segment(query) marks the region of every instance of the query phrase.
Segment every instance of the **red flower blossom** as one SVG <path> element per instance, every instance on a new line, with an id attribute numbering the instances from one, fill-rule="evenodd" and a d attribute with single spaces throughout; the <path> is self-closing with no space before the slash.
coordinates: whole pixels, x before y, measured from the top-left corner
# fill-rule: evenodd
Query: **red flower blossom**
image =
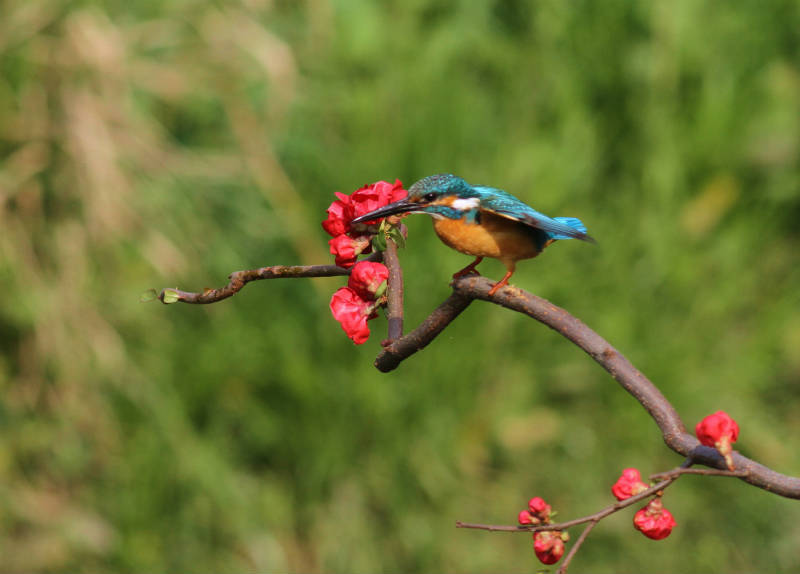
<path id="1" fill-rule="evenodd" d="M 534 550 L 537 557 L 541 562 L 548 565 L 556 563 L 563 555 L 565 550 L 564 543 L 561 532 L 553 531 L 540 531 L 533 534 L 534 546 Z"/>
<path id="2" fill-rule="evenodd" d="M 551 511 L 551 506 L 544 501 L 541 497 L 535 497 L 529 500 L 528 506 L 531 514 L 539 519 L 543 522 L 549 522 Z"/>
<path id="3" fill-rule="evenodd" d="M 333 295 L 330 302 L 330 308 L 333 315 L 347 335 L 356 344 L 362 344 L 368 340 L 370 333 L 367 321 L 375 316 L 372 302 L 363 299 L 353 290 L 346 286 L 337 290 Z"/>
<path id="4" fill-rule="evenodd" d="M 739 425 L 728 414 L 723 411 L 719 411 L 706 417 L 696 425 L 696 436 L 703 445 L 716 447 L 725 458 L 728 468 L 733 470 L 734 466 L 731 454 L 732 450 L 731 445 L 737 441 L 739 432 Z"/>
<path id="5" fill-rule="evenodd" d="M 641 532 L 646 536 L 654 540 L 660 540 L 669 536 L 676 523 L 671 513 L 664 508 L 660 498 L 655 498 L 636 513 L 633 520 L 635 528 Z"/>
<path id="6" fill-rule="evenodd" d="M 377 292 L 388 279 L 389 273 L 388 268 L 381 263 L 366 261 L 361 261 L 356 263 L 351 272 L 348 282 L 348 286 L 359 294 L 363 299 L 375 300 Z"/>
<path id="7" fill-rule="evenodd" d="M 328 219 L 322 222 L 322 227 L 333 237 L 350 232 L 350 221 L 355 218 L 352 204 L 348 195 L 337 192 L 335 194 L 338 199 L 332 203 L 327 210 L 328 215 Z"/>
<path id="8" fill-rule="evenodd" d="M 330 247 L 330 253 L 334 255 L 336 264 L 343 267 L 351 267 L 355 262 L 358 255 L 370 249 L 370 240 L 369 236 L 359 236 L 355 238 L 343 234 L 335 237 L 328 242 Z"/>
<path id="9" fill-rule="evenodd" d="M 518 520 L 519 524 L 523 525 L 528 524 L 538 524 L 538 519 L 535 519 L 528 510 L 521 510 L 518 515 Z"/>
<path id="10" fill-rule="evenodd" d="M 734 443 L 738 439 L 739 429 L 738 424 L 728 414 L 723 411 L 719 411 L 706 417 L 696 425 L 696 434 L 701 443 L 707 446 L 715 446 L 716 443 L 726 438 L 730 443 Z"/>
<path id="11" fill-rule="evenodd" d="M 544 501 L 541 497 L 535 497 L 530 499 L 528 505 L 528 510 L 524 510 L 518 513 L 518 520 L 520 524 L 547 524 L 550 520 L 551 510 L 551 506 Z"/>
<path id="12" fill-rule="evenodd" d="M 404 189 L 401 182 L 398 178 L 393 185 L 384 181 L 379 181 L 373 184 L 361 188 L 352 193 L 349 197 L 354 213 L 353 218 L 363 215 L 406 197 L 408 192 Z"/>
<path id="13" fill-rule="evenodd" d="M 628 468 L 623 470 L 622 475 L 612 487 L 612 492 L 616 498 L 620 501 L 624 500 L 641 492 L 648 489 L 648 485 L 642 482 L 640 474 L 638 470 L 634 468 Z"/>
<path id="14" fill-rule="evenodd" d="M 337 200 L 330 204 L 327 210 L 328 218 L 321 224 L 327 233 L 334 237 L 352 232 L 349 222 L 353 219 L 406 197 L 407 193 L 399 179 L 393 184 L 383 181 L 379 181 L 373 184 L 365 186 L 348 195 L 341 193 L 335 193 Z"/>
<path id="15" fill-rule="evenodd" d="M 393 184 L 382 181 L 360 188 L 350 195 L 335 193 L 337 198 L 327 209 L 328 218 L 321 225 L 333 238 L 329 241 L 330 251 L 335 257 L 336 264 L 348 268 L 355 265 L 346 287 L 336 291 L 331 298 L 330 307 L 334 317 L 341 325 L 346 334 L 357 344 L 362 344 L 368 339 L 370 331 L 366 321 L 375 317 L 376 295 L 388 279 L 388 269 L 380 263 L 364 262 L 356 263 L 358 256 L 371 251 L 372 234 L 366 226 L 352 229 L 351 221 L 355 218 L 408 196 L 399 179 Z"/>

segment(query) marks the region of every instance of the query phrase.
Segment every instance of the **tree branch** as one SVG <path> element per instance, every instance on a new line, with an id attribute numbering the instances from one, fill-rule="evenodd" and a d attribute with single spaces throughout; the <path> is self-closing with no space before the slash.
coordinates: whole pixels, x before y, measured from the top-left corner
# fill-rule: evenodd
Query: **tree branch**
<path id="1" fill-rule="evenodd" d="M 544 299 L 512 286 L 503 288 L 490 298 L 487 293 L 494 283 L 484 277 L 468 276 L 454 280 L 453 285 L 454 293 L 470 299 L 482 299 L 527 315 L 541 322 L 573 342 L 610 373 L 615 380 L 640 403 L 656 422 L 668 447 L 697 463 L 727 471 L 725 459 L 717 449 L 701 445 L 696 437 L 687 432 L 677 412 L 650 380 L 640 372 L 618 351 L 599 335 L 565 310 Z M 786 476 L 734 452 L 733 459 L 736 470 L 747 472 L 740 480 L 784 497 L 800 499 L 800 478 Z M 425 340 L 423 346 L 431 342 Z"/>
<path id="2" fill-rule="evenodd" d="M 640 403 L 656 422 L 668 447 L 677 453 L 699 463 L 722 470 L 727 470 L 727 464 L 717 449 L 701 445 L 697 438 L 687 432 L 676 410 L 650 380 L 635 368 L 630 361 L 603 338 L 570 313 L 546 300 L 514 286 L 505 287 L 489 298 L 488 293 L 493 285 L 493 281 L 480 276 L 470 275 L 455 279 L 452 284 L 453 294 L 416 329 L 384 349 L 375 362 L 376 367 L 384 373 L 395 369 L 404 360 L 426 346 L 459 314 L 475 299 L 481 299 L 529 316 L 546 325 L 577 345 L 606 370 Z M 800 499 L 800 478 L 786 476 L 734 452 L 733 457 L 735 468 L 744 473 L 740 478 L 753 485 L 785 497 Z"/>
<path id="3" fill-rule="evenodd" d="M 284 278 L 301 278 L 343 276 L 351 274 L 349 269 L 333 265 L 293 266 L 285 266 L 279 265 L 250 270 L 237 271 L 229 274 L 229 284 L 217 289 L 207 289 L 202 292 L 189 292 L 170 288 L 162 289 L 157 298 L 165 303 L 178 301 L 191 304 L 208 304 L 220 301 L 232 296 L 242 289 L 247 283 L 258 280 Z M 165 301 L 165 298 L 173 297 L 173 301 Z"/>
<path id="4" fill-rule="evenodd" d="M 494 282 L 482 277 L 472 275 L 456 278 L 452 283 L 453 293 L 415 329 L 404 336 L 399 336 L 402 332 L 402 288 L 395 290 L 390 318 L 394 319 L 390 327 L 390 342 L 376 358 L 375 365 L 382 373 L 394 370 L 401 362 L 426 346 L 477 298 L 529 316 L 553 329 L 582 349 L 611 374 L 614 379 L 642 405 L 655 421 L 667 446 L 695 463 L 726 471 L 728 465 L 717 449 L 701 445 L 696 437 L 687 432 L 677 412 L 651 381 L 640 372 L 618 351 L 599 335 L 568 312 L 546 300 L 513 286 L 505 286 L 492 297 L 487 296 Z M 341 276 L 350 274 L 350 270 L 334 265 L 274 266 L 232 273 L 226 286 L 197 293 L 168 289 L 162 290 L 158 297 L 163 303 L 167 296 L 173 301 L 195 304 L 213 303 L 233 296 L 249 282 L 264 279 Z M 735 476 L 748 483 L 784 497 L 800 499 L 800 478 L 783 475 L 733 451 L 734 473 L 719 473 L 724 476 Z M 383 254 L 375 253 L 367 260 L 378 260 Z M 402 286 L 402 278 L 395 275 L 395 285 Z M 387 254 L 390 261 L 396 256 L 396 252 Z M 463 524 L 464 528 L 475 527 Z M 391 261 L 390 269 L 396 265 Z M 395 269 L 399 272 L 399 261 Z"/>
<path id="5" fill-rule="evenodd" d="M 734 470 L 704 469 L 686 468 L 680 467 L 666 472 L 650 475 L 650 480 L 662 480 L 669 478 L 687 474 L 710 476 L 718 476 L 740 478 L 747 477 L 748 471 L 744 470 Z"/>
<path id="6" fill-rule="evenodd" d="M 469 306 L 473 299 L 454 292 L 454 293 L 430 314 L 417 328 L 406 335 L 392 342 L 379 354 L 374 363 L 380 372 L 389 372 L 393 370 L 406 358 L 417 352 L 426 346 L 463 311 Z"/>
<path id="7" fill-rule="evenodd" d="M 400 338 L 403 332 L 403 278 L 402 269 L 399 262 L 397 245 L 391 238 L 387 238 L 386 249 L 383 255 L 385 264 L 389 272 L 387 291 L 387 308 L 386 313 L 388 325 L 388 341 L 390 342 Z"/>

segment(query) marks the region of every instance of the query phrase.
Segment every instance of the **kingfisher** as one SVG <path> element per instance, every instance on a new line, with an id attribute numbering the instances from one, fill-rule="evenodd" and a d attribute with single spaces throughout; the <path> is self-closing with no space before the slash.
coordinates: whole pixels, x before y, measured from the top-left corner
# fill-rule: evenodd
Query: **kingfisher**
<path id="1" fill-rule="evenodd" d="M 502 190 L 480 185 L 471 185 L 461 178 L 451 174 L 437 174 L 420 179 L 409 188 L 407 197 L 354 219 L 351 223 L 362 223 L 394 215 L 412 213 L 425 213 L 432 217 L 435 232 L 446 245 L 462 253 L 476 257 L 474 261 L 453 275 L 454 278 L 478 272 L 475 267 L 486 257 L 498 259 L 505 265 L 507 271 L 503 278 L 492 287 L 488 294 L 491 296 L 508 283 L 515 270 L 517 261 L 536 257 L 546 247 L 557 240 L 574 239 L 596 243 L 580 220 L 572 217 L 549 217 L 537 211 L 512 195 Z"/>

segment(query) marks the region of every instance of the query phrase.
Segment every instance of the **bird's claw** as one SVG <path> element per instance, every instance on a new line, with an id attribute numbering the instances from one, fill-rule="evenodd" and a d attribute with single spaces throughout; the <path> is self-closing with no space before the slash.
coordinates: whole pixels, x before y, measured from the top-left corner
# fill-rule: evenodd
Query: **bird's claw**
<path id="1" fill-rule="evenodd" d="M 499 290 L 503 287 L 508 286 L 508 280 L 513 273 L 509 272 L 499 281 L 495 283 L 493 287 L 489 290 L 488 295 L 490 297 L 494 295 Z"/>
<path id="2" fill-rule="evenodd" d="M 475 275 L 479 276 L 481 275 L 477 269 L 468 267 L 453 274 L 452 277 L 454 279 L 469 275 Z"/>
<path id="3" fill-rule="evenodd" d="M 477 265 L 481 263 L 484 257 L 477 257 L 474 261 L 464 268 L 454 274 L 453 274 L 452 278 L 455 279 L 468 275 L 472 274 L 480 276 L 480 273 L 476 270 Z"/>

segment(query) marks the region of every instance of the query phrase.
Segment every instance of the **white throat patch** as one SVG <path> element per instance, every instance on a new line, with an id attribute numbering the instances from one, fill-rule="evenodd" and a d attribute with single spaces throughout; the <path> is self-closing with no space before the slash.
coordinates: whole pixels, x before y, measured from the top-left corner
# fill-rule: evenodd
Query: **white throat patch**
<path id="1" fill-rule="evenodd" d="M 451 207 L 457 210 L 462 211 L 467 211 L 476 208 L 480 205 L 480 200 L 477 198 L 458 198 L 452 201 Z"/>

